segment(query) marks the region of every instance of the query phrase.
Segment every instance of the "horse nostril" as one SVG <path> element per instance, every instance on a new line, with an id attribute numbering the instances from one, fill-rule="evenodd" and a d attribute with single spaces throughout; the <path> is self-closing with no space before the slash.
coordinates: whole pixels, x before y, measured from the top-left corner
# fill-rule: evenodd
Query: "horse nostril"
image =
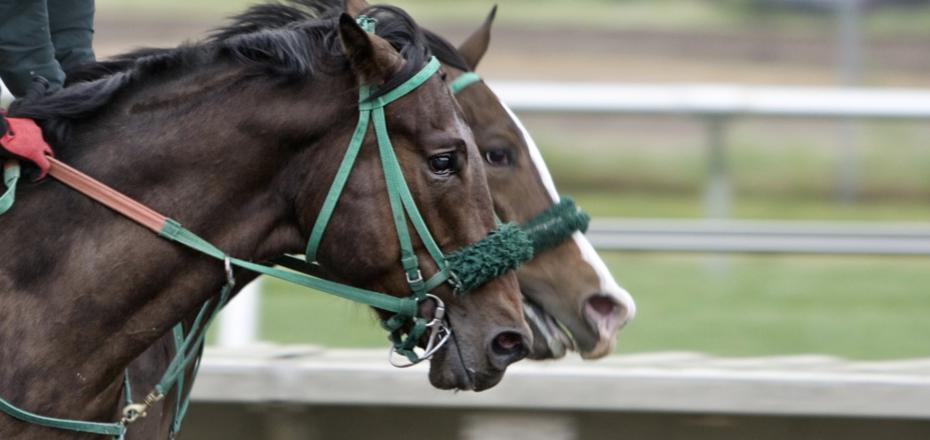
<path id="1" fill-rule="evenodd" d="M 497 335 L 493 340 L 491 346 L 494 355 L 504 361 L 505 365 L 515 362 L 525 357 L 528 353 L 528 348 L 525 337 L 520 333 L 513 331 L 506 331 Z"/>
<path id="2" fill-rule="evenodd" d="M 590 298 L 587 301 L 590 308 L 597 313 L 603 316 L 609 316 L 614 313 L 615 309 L 619 306 L 614 298 L 604 295 L 595 295 Z"/>

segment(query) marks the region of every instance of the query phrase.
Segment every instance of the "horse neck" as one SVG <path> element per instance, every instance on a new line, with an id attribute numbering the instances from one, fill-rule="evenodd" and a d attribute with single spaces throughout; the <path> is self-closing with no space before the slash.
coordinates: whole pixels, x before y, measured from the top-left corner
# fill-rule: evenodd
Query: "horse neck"
<path id="1" fill-rule="evenodd" d="M 16 207 L 0 220 L 0 263 L 0 396 L 34 412 L 72 418 L 113 419 L 124 367 L 179 321 L 217 293 L 225 278 L 222 263 L 171 243 L 54 181 L 47 180 L 20 192 Z M 73 144 L 58 156 L 112 187 L 174 219 L 236 257 L 257 261 L 302 249 L 301 234 L 296 225 L 292 197 L 283 187 L 293 188 L 304 171 L 291 171 L 297 152 L 259 126 L 251 126 L 260 136 L 249 133 L 249 107 L 261 102 L 247 86 L 239 93 L 198 96 L 199 103 L 183 102 L 143 111 L 133 97 L 122 98 L 103 114 L 73 128 Z M 305 125 L 333 129 L 346 114 L 333 110 L 330 121 L 306 118 Z M 335 89 L 332 84 L 315 87 L 320 102 L 338 99 L 324 90 Z M 5 432 L 6 419 L 0 416 L 0 433 Z M 157 96 L 158 89 L 143 91 Z"/>

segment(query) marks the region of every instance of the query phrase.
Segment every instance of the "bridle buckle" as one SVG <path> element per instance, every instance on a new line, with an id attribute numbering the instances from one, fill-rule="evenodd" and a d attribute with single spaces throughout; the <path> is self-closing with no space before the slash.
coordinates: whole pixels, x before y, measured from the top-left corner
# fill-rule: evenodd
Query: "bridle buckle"
<path id="1" fill-rule="evenodd" d="M 418 269 L 417 268 L 416 274 L 414 278 L 411 278 L 409 271 L 406 275 L 406 277 L 408 284 L 412 284 L 419 283 L 423 282 L 423 277 L 422 272 Z M 433 295 L 429 295 L 427 296 L 431 296 Z"/>
<path id="2" fill-rule="evenodd" d="M 390 347 L 388 357 L 389 363 L 395 367 L 400 368 L 407 368 L 418 364 L 429 359 L 445 345 L 452 335 L 452 329 L 446 325 L 444 318 L 446 310 L 444 303 L 440 298 L 432 294 L 426 294 L 426 298 L 431 299 L 437 303 L 431 320 L 426 326 L 429 330 L 429 335 L 426 346 L 423 350 L 422 355 L 419 355 L 416 361 L 410 361 L 404 357 L 401 361 L 395 355 L 396 352 L 394 347 Z"/>

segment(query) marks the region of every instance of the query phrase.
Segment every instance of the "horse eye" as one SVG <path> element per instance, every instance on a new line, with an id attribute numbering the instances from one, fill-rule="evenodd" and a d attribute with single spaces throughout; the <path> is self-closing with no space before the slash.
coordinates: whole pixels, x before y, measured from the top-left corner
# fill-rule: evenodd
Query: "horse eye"
<path id="1" fill-rule="evenodd" d="M 484 157 L 487 162 L 488 163 L 493 166 L 508 166 L 512 165 L 513 161 L 511 152 L 507 149 L 502 148 L 500 149 L 496 149 L 485 152 Z"/>
<path id="2" fill-rule="evenodd" d="M 458 171 L 458 165 L 455 153 L 450 152 L 448 153 L 443 153 L 432 156 L 429 159 L 429 165 L 432 172 L 439 175 L 448 175 Z"/>

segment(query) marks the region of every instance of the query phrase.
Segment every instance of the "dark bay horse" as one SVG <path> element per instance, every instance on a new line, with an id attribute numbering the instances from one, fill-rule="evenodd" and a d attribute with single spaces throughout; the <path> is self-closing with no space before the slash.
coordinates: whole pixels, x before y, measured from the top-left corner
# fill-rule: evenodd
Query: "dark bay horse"
<path id="1" fill-rule="evenodd" d="M 248 260 L 265 261 L 285 253 L 301 253 L 310 230 L 358 117 L 358 83 L 370 83 L 389 90 L 420 71 L 429 52 L 412 20 L 397 9 L 377 9 L 378 37 L 365 33 L 349 16 L 312 20 L 290 28 L 256 32 L 225 41 L 190 45 L 137 60 L 130 69 L 93 81 L 75 84 L 53 95 L 15 102 L 11 115 L 36 119 L 62 160 L 151 207 L 168 214 L 230 254 Z M 0 396 L 26 410 L 46 416 L 104 422 L 118 420 L 124 367 L 216 293 L 227 277 L 221 263 L 161 239 L 53 180 L 22 187 L 15 207 L 0 220 L 0 354 Z M 483 238 L 495 225 L 480 154 L 444 83 L 436 76 L 387 107 L 388 128 L 408 184 L 429 228 L 442 250 L 453 250 Z M 441 356 L 431 360 L 430 381 L 441 388 L 484 389 L 498 383 L 507 365 L 524 356 L 529 338 L 515 277 L 509 273 L 464 296 L 454 296 L 449 288 L 437 288 L 457 335 Z M 398 250 L 373 135 L 369 133 L 318 254 L 329 275 L 357 286 L 405 296 L 407 281 L 397 260 Z M 48 439 L 100 437 L 40 427 L 0 415 L 0 438 Z M 422 245 L 415 247 L 427 273 L 432 271 Z M 239 271 L 239 286 L 255 276 Z"/>

